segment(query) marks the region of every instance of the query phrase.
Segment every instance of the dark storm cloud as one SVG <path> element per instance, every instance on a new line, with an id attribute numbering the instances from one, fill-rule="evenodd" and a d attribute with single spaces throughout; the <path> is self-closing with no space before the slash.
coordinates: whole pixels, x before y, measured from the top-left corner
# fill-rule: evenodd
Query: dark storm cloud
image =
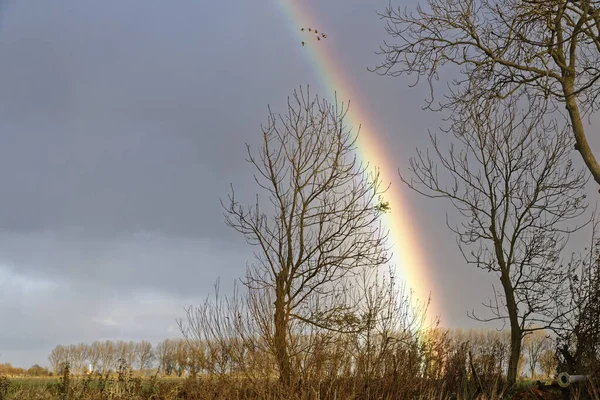
<path id="1" fill-rule="evenodd" d="M 226 193 L 231 176 L 243 166 L 243 138 L 250 136 L 259 128 L 245 123 L 244 107 L 237 107 L 232 87 L 219 88 L 224 76 L 198 76 L 199 70 L 208 75 L 218 68 L 206 68 L 206 38 L 185 14 L 166 8 L 163 16 L 153 8 L 119 7 L 108 1 L 104 7 L 83 7 L 64 1 L 54 8 L 30 4 L 11 13 L 12 8 L 5 10 L 7 23 L 0 40 L 0 49 L 3 55 L 0 65 L 0 113 L 2 119 L 2 145 L 0 149 L 0 179 L 4 204 L 0 211 L 0 228 L 8 230 L 79 229 L 82 234 L 143 231 L 147 230 L 184 235 L 218 236 L 223 232 L 218 198 Z M 164 26 L 170 15 L 173 22 L 186 23 L 187 29 L 177 25 Z"/>
<path id="2" fill-rule="evenodd" d="M 52 232 L 22 233 L 17 234 L 0 232 L 0 264 L 12 273 L 30 279 L 39 279 L 51 282 L 62 282 L 79 287 L 92 284 L 109 288 L 117 294 L 133 290 L 150 290 L 163 293 L 171 297 L 186 298 L 209 292 L 216 278 L 222 277 L 226 279 L 243 275 L 246 261 L 252 255 L 237 241 L 221 242 L 217 240 L 165 236 L 154 234 L 121 235 L 109 238 L 100 238 Z"/>
<path id="3" fill-rule="evenodd" d="M 232 38 L 247 22 L 221 22 L 214 16 L 225 9 L 207 8 L 201 1 L 180 2 L 178 7 L 162 2 L 133 1 L 125 3 L 117 1 L 85 5 L 79 1 L 35 2 L 11 2 L 3 7 L 0 34 L 0 237 L 0 315 L 4 316 L 0 333 L 0 360 L 23 366 L 44 362 L 52 346 L 101 339 L 159 339 L 178 335 L 175 324 L 184 308 L 208 293 L 219 276 L 225 284 L 241 274 L 250 255 L 242 239 L 225 228 L 218 198 L 226 196 L 231 181 L 242 191 L 246 186 L 244 142 L 252 142 L 259 132 L 272 94 L 257 96 L 260 80 L 247 82 L 237 57 L 250 60 L 249 34 L 241 42 Z M 207 34 L 207 28 L 224 36 L 219 46 L 210 45 L 216 36 Z M 238 10 L 248 9 L 248 2 L 240 2 Z"/>

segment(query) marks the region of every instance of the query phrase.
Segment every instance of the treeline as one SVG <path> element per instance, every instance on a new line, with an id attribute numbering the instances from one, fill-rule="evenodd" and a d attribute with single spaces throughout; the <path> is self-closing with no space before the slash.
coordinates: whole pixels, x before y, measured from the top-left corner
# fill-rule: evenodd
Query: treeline
<path id="1" fill-rule="evenodd" d="M 418 376 L 436 379 L 454 380 L 469 379 L 474 372 L 481 379 L 500 379 L 508 362 L 510 346 L 510 331 L 474 329 L 430 329 L 420 336 L 406 337 L 393 345 L 394 339 L 399 339 L 401 335 L 390 335 L 384 344 L 378 337 L 367 341 L 350 334 L 340 334 L 329 337 L 297 337 L 296 341 L 312 348 L 312 352 L 297 363 L 307 376 L 338 377 L 358 373 L 381 376 L 405 368 Z M 69 362 L 71 373 L 110 372 L 122 367 L 142 372 L 158 369 L 162 375 L 193 376 L 200 374 L 228 375 L 255 374 L 259 371 L 266 376 L 276 372 L 276 364 L 267 349 L 249 341 L 233 338 L 211 342 L 189 339 L 165 339 L 154 346 L 148 341 L 96 341 L 90 344 L 57 345 L 48 357 L 53 374 L 61 373 L 62 366 Z M 550 378 L 555 375 L 557 364 L 553 342 L 543 330 L 527 337 L 519 366 L 519 376 L 535 378 Z M 29 375 L 36 376 L 50 374 L 49 370 L 36 365 L 27 370 L 12 367 L 8 364 L 0 364 L 0 373 L 11 375 Z"/>
<path id="2" fill-rule="evenodd" d="M 17 376 L 48 376 L 52 373 L 46 368 L 36 364 L 27 369 L 12 366 L 12 364 L 8 363 L 2 363 L 0 366 L 0 375 Z"/>
<path id="3" fill-rule="evenodd" d="M 194 369 L 192 365 L 194 358 L 184 339 L 165 339 L 154 346 L 148 341 L 144 340 L 136 342 L 132 341 L 95 341 L 90 344 L 83 343 L 67 345 L 58 345 L 51 352 L 48 358 L 52 370 L 55 374 L 60 372 L 64 365 L 68 362 L 71 373 L 80 374 L 95 372 L 106 372 L 115 371 L 120 367 L 138 370 L 142 372 L 154 368 L 158 368 L 166 375 L 175 374 L 180 377 L 186 370 L 193 371 Z"/>

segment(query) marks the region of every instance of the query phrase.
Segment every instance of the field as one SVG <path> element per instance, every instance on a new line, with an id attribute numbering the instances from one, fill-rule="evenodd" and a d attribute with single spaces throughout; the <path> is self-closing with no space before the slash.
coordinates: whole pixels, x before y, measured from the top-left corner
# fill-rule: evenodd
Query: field
<path id="1" fill-rule="evenodd" d="M 180 378 L 176 377 L 137 377 L 130 374 L 114 374 L 107 376 L 99 376 L 35 377 L 0 377 L 0 400 L 44 400 L 48 399 L 75 400 L 122 400 L 126 399 L 139 400 L 212 399 L 385 399 L 468 399 L 476 398 L 481 399 L 563 399 L 562 394 L 558 390 L 538 391 L 534 388 L 535 381 L 527 380 L 519 381 L 518 388 L 505 392 L 491 390 L 487 393 L 470 393 L 468 387 L 470 383 L 465 381 L 465 392 L 461 395 L 445 393 L 443 382 L 422 384 L 418 381 L 410 387 L 396 387 L 390 382 L 373 382 L 369 385 L 348 379 L 340 379 L 333 381 L 322 381 L 316 384 L 300 383 L 290 390 L 282 392 L 275 381 L 258 383 L 229 377 Z M 572 391 L 570 399 L 600 399 L 598 391 L 578 390 Z"/>

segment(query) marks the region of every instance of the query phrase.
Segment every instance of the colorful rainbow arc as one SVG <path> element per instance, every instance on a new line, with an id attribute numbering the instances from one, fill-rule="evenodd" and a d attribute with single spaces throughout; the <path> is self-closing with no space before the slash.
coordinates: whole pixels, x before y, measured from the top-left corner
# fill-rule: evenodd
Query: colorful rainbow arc
<path id="1" fill-rule="evenodd" d="M 390 202 L 391 212 L 384 217 L 384 223 L 389 232 L 393 254 L 392 262 L 396 267 L 398 275 L 419 301 L 426 302 L 432 290 L 424 256 L 418 241 L 418 236 L 409 217 L 409 210 L 403 203 L 399 185 L 392 185 L 385 196 L 385 200 Z M 322 86 L 331 94 L 337 91 L 339 100 L 357 98 L 350 82 L 344 75 L 343 68 L 338 65 L 331 54 L 327 52 L 322 40 L 318 42 L 307 31 L 301 32 L 302 27 L 308 27 L 317 21 L 302 5 L 302 1 L 286 0 L 278 0 L 280 7 L 297 39 L 298 46 L 309 55 L 314 70 Z M 397 181 L 398 177 L 395 164 L 378 141 L 372 121 L 353 103 L 346 117 L 348 125 L 355 128 L 361 127 L 358 143 L 359 155 L 362 160 L 379 168 L 382 181 L 387 182 Z M 436 306 L 437 302 L 432 300 L 428 310 L 428 316 L 440 315 L 440 309 Z M 307 42 L 305 47 L 299 46 L 302 41 Z M 317 29 L 324 28 L 314 25 Z"/>

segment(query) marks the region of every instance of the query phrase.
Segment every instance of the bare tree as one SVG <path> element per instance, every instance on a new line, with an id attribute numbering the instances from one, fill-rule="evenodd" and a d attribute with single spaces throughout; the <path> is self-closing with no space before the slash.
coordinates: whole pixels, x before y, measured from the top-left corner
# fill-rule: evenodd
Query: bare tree
<path id="1" fill-rule="evenodd" d="M 145 340 L 143 340 L 135 344 L 136 359 L 138 362 L 140 372 L 150 367 L 154 358 L 154 355 L 151 343 Z"/>
<path id="2" fill-rule="evenodd" d="M 175 340 L 174 362 L 175 360 L 175 372 L 178 377 L 181 377 L 188 368 L 189 356 L 189 349 L 186 341 L 182 339 Z"/>
<path id="3" fill-rule="evenodd" d="M 411 180 L 402 178 L 411 188 L 428 197 L 448 199 L 464 220 L 456 226 L 447 225 L 457 235 L 459 247 L 467 263 L 497 275 L 501 286 L 500 290 L 494 289 L 494 298 L 487 305 L 493 316 L 484 319 L 471 315 L 482 321 L 500 320 L 509 323 L 511 330 L 511 349 L 507 375 L 509 384 L 513 384 L 516 379 L 523 335 L 530 331 L 547 327 L 552 321 L 548 319 L 556 307 L 556 298 L 564 295 L 564 269 L 560 267 L 559 257 L 570 232 L 578 227 L 569 228 L 566 224 L 582 215 L 586 208 L 583 190 L 586 180 L 585 170 L 575 171 L 569 158 L 570 136 L 566 129 L 559 129 L 554 121 L 545 121 L 542 114 L 531 108 L 518 112 L 522 105 L 513 97 L 500 101 L 483 101 L 468 109 L 469 113 L 454 121 L 452 129 L 454 140 L 447 151 L 443 150 L 435 136 L 431 136 L 434 159 L 429 153 L 417 152 L 417 157 L 410 160 Z M 439 174 L 438 165 L 447 177 Z M 443 184 L 446 177 L 449 185 Z"/>
<path id="4" fill-rule="evenodd" d="M 287 386 L 292 380 L 292 365 L 290 353 L 290 329 L 295 322 L 317 326 L 326 329 L 349 329 L 353 322 L 344 303 L 344 292 L 339 282 L 359 269 L 377 267 L 389 261 L 385 246 L 386 234 L 381 230 L 378 220 L 389 205 L 379 202 L 383 191 L 377 173 L 358 162 L 355 155 L 357 135 L 348 130 L 344 124 L 347 106 L 310 98 L 309 91 L 299 90 L 288 102 L 288 113 L 282 117 L 269 112 L 268 123 L 263 129 L 263 144 L 256 154 L 248 146 L 248 162 L 256 171 L 256 182 L 266 197 L 249 207 L 240 205 L 233 191 L 223 204 L 227 224 L 245 236 L 248 243 L 257 247 L 254 264 L 248 268 L 245 284 L 250 291 L 257 291 L 273 299 L 271 310 L 273 329 L 270 342 L 279 370 L 280 381 Z"/>
<path id="5" fill-rule="evenodd" d="M 118 358 L 116 351 L 116 346 L 111 340 L 107 340 L 102 343 L 101 350 L 100 361 L 102 365 L 102 371 L 104 372 L 109 371 L 116 368 L 116 362 Z"/>
<path id="6" fill-rule="evenodd" d="M 557 335 L 557 352 L 560 369 L 570 373 L 580 373 L 591 374 L 600 373 L 600 240 L 599 236 L 600 228 L 600 220 L 596 218 L 592 231 L 591 242 L 584 250 L 574 254 L 568 266 L 568 279 L 569 295 L 565 297 L 559 309 L 558 323 L 554 330 Z"/>
<path id="7" fill-rule="evenodd" d="M 552 345 L 552 341 L 545 331 L 540 330 L 531 333 L 524 337 L 523 345 L 527 359 L 527 363 L 531 374 L 531 378 L 534 379 L 536 370 L 539 364 L 541 368 L 540 359 L 542 354 L 550 349 Z"/>
<path id="8" fill-rule="evenodd" d="M 67 346 L 68 361 L 70 364 L 71 371 L 75 373 L 83 373 L 85 370 L 85 362 L 88 358 L 88 354 L 87 350 L 88 346 L 83 343 L 78 343 L 80 344 L 74 345 L 74 344 Z"/>
<path id="9" fill-rule="evenodd" d="M 102 353 L 102 342 L 98 341 L 94 341 L 88 348 L 88 360 L 92 368 L 92 371 L 97 371 L 101 359 Z"/>
<path id="10" fill-rule="evenodd" d="M 171 375 L 175 368 L 175 359 L 176 341 L 172 339 L 165 339 L 157 344 L 155 351 L 159 364 L 159 370 L 166 375 Z"/>
<path id="11" fill-rule="evenodd" d="M 557 365 L 558 365 L 555 352 L 552 350 L 545 350 L 541 355 L 539 360 L 539 364 L 544 376 L 548 378 L 552 378 L 555 374 L 557 370 Z"/>
<path id="12" fill-rule="evenodd" d="M 58 374 L 60 370 L 62 365 L 66 362 L 68 362 L 68 355 L 67 348 L 61 345 L 57 345 L 51 352 L 48 358 L 49 362 L 54 374 Z"/>
<path id="13" fill-rule="evenodd" d="M 351 291 L 361 299 L 357 303 L 357 315 L 360 319 L 363 328 L 351 334 L 352 340 L 356 374 L 365 380 L 365 390 L 369 390 L 370 383 L 376 378 L 380 378 L 389 366 L 385 365 L 386 355 L 393 353 L 395 349 L 405 348 L 412 343 L 416 342 L 418 334 L 424 336 L 425 331 L 432 331 L 439 321 L 434 320 L 431 327 L 425 327 L 428 303 L 413 302 L 412 292 L 406 292 L 404 287 L 398 287 L 398 281 L 391 269 L 385 276 L 378 271 L 364 270 L 355 280 L 356 289 Z"/>
<path id="14" fill-rule="evenodd" d="M 588 0 L 427 0 L 426 5 L 417 7 L 414 13 L 405 8 L 388 6 L 381 16 L 387 23 L 386 31 L 395 39 L 393 43 L 384 42 L 381 52 L 385 59 L 375 70 L 379 73 L 392 76 L 415 74 L 417 83 L 423 76 L 429 83 L 432 96 L 428 101 L 428 107 L 434 108 L 434 84 L 444 66 L 455 66 L 448 69 L 461 72 L 458 78 L 450 82 L 450 93 L 439 105 L 461 113 L 463 109 L 482 95 L 489 98 L 504 97 L 517 93 L 526 94 L 531 98 L 546 98 L 555 106 L 562 105 L 566 107 L 575 145 L 596 182 L 600 185 L 600 167 L 587 140 L 582 119 L 594 111 L 598 104 L 600 69 L 600 10 L 595 2 Z"/>
<path id="15" fill-rule="evenodd" d="M 136 356 L 137 354 L 135 350 L 135 343 L 132 341 L 127 342 L 122 340 L 118 340 L 116 344 L 116 350 L 119 363 L 120 366 L 122 362 L 127 369 L 132 368 L 136 361 Z"/>

